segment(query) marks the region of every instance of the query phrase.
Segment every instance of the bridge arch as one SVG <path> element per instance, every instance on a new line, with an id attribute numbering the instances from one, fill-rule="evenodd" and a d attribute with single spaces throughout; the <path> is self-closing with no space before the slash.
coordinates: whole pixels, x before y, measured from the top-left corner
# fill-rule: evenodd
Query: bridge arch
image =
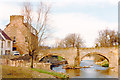
<path id="1" fill-rule="evenodd" d="M 39 61 L 43 59 L 44 57 L 49 56 L 59 56 L 65 59 L 67 62 L 68 64 L 68 61 L 66 57 L 65 56 L 58 53 L 49 53 L 44 55 L 43 55 L 39 57 Z"/>
<path id="2" fill-rule="evenodd" d="M 110 59 L 108 58 L 109 57 L 104 54 L 97 52 L 90 52 L 92 53 L 88 53 L 81 57 L 81 62 L 83 58 L 90 55 L 91 54 L 93 54 L 98 55 L 104 57 L 109 63 L 110 61 Z"/>

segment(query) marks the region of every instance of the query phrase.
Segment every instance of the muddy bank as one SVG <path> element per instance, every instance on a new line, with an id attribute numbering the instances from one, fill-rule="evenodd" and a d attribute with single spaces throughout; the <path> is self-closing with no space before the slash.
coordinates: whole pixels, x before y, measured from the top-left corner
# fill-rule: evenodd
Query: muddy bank
<path id="1" fill-rule="evenodd" d="M 51 65 L 50 69 L 52 70 L 53 67 L 58 67 L 59 65 L 68 64 L 67 61 L 55 61 L 57 62 L 52 62 Z"/>
<path id="2" fill-rule="evenodd" d="M 63 66 L 62 69 L 77 69 L 86 68 L 90 68 L 90 66 L 82 66 L 84 67 L 80 66 L 78 67 L 67 65 L 65 66 Z"/>

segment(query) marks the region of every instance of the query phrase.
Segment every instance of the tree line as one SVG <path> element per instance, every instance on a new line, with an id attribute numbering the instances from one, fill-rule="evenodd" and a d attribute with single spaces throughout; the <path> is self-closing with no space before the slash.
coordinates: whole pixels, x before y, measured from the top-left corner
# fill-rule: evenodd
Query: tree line
<path id="1" fill-rule="evenodd" d="M 118 35 L 120 36 L 120 33 L 118 34 L 118 32 L 114 30 L 106 29 L 103 30 L 99 31 L 98 34 L 98 38 L 96 38 L 95 43 L 95 47 L 113 47 L 118 46 L 118 45 L 120 42 L 120 37 L 119 38 Z M 57 47 L 60 48 L 68 48 L 73 47 L 73 48 L 77 47 L 77 46 L 79 42 L 79 47 L 83 47 L 85 42 L 80 35 L 81 34 L 71 33 L 69 34 L 59 42 L 57 43 Z"/>
<path id="2" fill-rule="evenodd" d="M 70 33 L 72 34 L 69 34 L 57 44 L 57 47 L 60 48 L 68 48 L 72 47 L 75 48 L 79 43 L 80 48 L 83 44 L 83 41 L 80 35 L 81 34 Z"/>
<path id="3" fill-rule="evenodd" d="M 94 47 L 113 47 L 118 46 L 119 42 L 118 44 L 118 32 L 114 30 L 106 29 L 104 30 L 99 31 L 99 34 L 97 39 L 96 40 L 96 46 Z"/>

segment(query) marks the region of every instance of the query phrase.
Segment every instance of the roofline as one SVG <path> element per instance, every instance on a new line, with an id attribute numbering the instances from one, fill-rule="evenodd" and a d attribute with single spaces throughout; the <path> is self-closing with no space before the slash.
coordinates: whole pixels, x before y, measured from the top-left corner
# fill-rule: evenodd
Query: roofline
<path id="1" fill-rule="evenodd" d="M 0 33 L 3 39 L 4 38 L 6 40 L 11 40 L 11 39 L 5 32 L 0 29 Z"/>
<path id="2" fill-rule="evenodd" d="M 24 15 L 9 15 L 12 16 L 20 16 L 24 17 Z"/>

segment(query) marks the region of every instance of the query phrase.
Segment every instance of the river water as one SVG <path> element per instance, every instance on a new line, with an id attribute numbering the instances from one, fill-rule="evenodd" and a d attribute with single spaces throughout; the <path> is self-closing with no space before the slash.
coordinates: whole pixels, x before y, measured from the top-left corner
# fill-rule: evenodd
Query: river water
<path id="1" fill-rule="evenodd" d="M 61 68 L 65 65 L 61 65 L 57 67 L 53 67 L 52 70 L 54 70 L 56 72 L 60 72 L 67 73 L 70 77 L 71 78 L 117 78 L 117 73 L 113 72 L 108 68 L 110 67 L 102 67 L 99 65 L 94 64 L 94 60 L 83 60 L 82 62 L 81 60 L 80 66 L 90 66 L 90 68 L 86 68 L 76 69 L 63 69 Z"/>

